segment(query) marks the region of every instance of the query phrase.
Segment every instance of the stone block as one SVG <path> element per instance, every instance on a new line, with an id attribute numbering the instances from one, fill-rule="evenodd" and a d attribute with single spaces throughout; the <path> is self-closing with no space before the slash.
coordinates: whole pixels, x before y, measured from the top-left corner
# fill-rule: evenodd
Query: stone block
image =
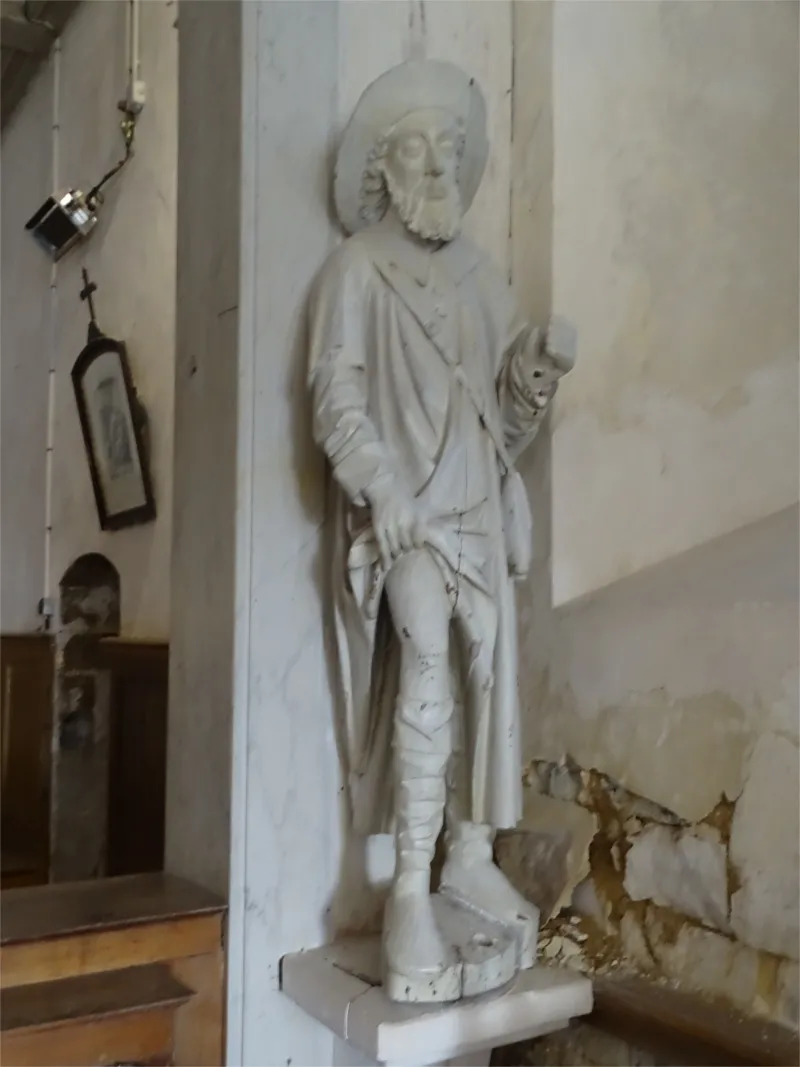
<path id="1" fill-rule="evenodd" d="M 633 838 L 631 847 L 626 856 L 624 887 L 632 901 L 650 900 L 661 906 L 668 907 L 717 929 L 728 930 L 727 869 L 726 853 L 718 831 L 709 826 L 700 825 L 676 831 L 660 824 L 645 828 Z"/>
<path id="2" fill-rule="evenodd" d="M 719 933 L 688 924 L 679 930 L 674 940 L 666 935 L 657 916 L 649 911 L 647 922 L 648 942 L 665 975 L 687 990 L 725 998 L 744 1011 L 753 1012 L 759 984 L 759 954 L 748 946 L 739 944 Z"/>
<path id="3" fill-rule="evenodd" d="M 798 810 L 800 767 L 797 744 L 789 737 L 774 733 L 764 733 L 759 737 L 748 763 L 744 789 L 736 806 L 731 831 L 730 856 L 736 870 L 739 886 L 731 900 L 731 925 L 735 935 L 748 945 L 797 960 L 800 940 L 800 814 Z"/>
<path id="4" fill-rule="evenodd" d="M 498 864 L 514 886 L 539 908 L 542 922 L 569 904 L 574 888 L 589 872 L 589 846 L 597 830 L 597 820 L 594 814 L 572 803 L 535 794 L 527 796 L 523 819 L 516 830 L 498 833 L 495 847 Z"/>
<path id="5" fill-rule="evenodd" d="M 797 1030 L 800 1026 L 800 968 L 797 962 L 787 960 L 782 962 L 779 968 L 777 983 L 777 1000 L 775 1014 L 778 1021 Z"/>
<path id="6" fill-rule="evenodd" d="M 637 969 L 646 972 L 653 969 L 655 965 L 655 961 L 647 943 L 644 931 L 641 924 L 639 915 L 631 910 L 624 913 L 620 921 L 619 931 L 624 958 L 634 964 Z"/>

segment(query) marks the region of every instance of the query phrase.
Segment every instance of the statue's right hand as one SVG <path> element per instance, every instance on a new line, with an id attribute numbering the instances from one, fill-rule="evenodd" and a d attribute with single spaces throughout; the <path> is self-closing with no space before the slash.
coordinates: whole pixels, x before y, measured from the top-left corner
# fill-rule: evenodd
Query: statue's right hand
<path id="1" fill-rule="evenodd" d="M 393 483 L 373 486 L 366 494 L 370 503 L 372 515 L 372 524 L 384 569 L 387 573 L 395 559 L 404 553 L 424 546 L 427 533 L 426 524 L 419 514 L 417 506 L 412 498 L 402 489 Z"/>

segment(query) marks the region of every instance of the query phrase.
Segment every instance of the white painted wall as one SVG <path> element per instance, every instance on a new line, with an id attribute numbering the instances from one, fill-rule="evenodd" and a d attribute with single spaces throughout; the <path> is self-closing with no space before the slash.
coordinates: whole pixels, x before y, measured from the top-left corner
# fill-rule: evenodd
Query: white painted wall
<path id="1" fill-rule="evenodd" d="M 553 448 L 553 599 L 560 604 L 783 508 L 798 500 L 798 5 L 779 2 L 618 3 L 595 0 L 555 5 L 553 48 L 555 156 L 553 262 L 554 305 L 575 319 L 580 333 L 580 366 L 563 386 L 556 409 Z"/>
<path id="2" fill-rule="evenodd" d="M 45 65 L 3 139 L 2 324 L 3 336 L 2 631 L 16 632 L 34 629 L 36 603 L 42 595 L 55 595 L 60 577 L 75 556 L 92 551 L 103 552 L 120 570 L 122 587 L 122 633 L 129 637 L 168 639 L 171 531 L 177 115 L 177 5 L 167 0 L 151 0 L 141 5 L 141 60 L 149 99 L 137 126 L 134 157 L 119 177 L 107 186 L 99 222 L 89 241 L 69 253 L 55 268 L 55 290 L 51 298 L 49 260 L 23 231 L 24 223 L 54 187 L 74 185 L 85 191 L 120 158 L 122 148 L 117 101 L 125 94 L 125 2 L 83 3 L 62 37 L 58 75 L 52 61 Z M 83 265 L 97 284 L 96 307 L 101 328 L 126 342 L 134 381 L 150 417 L 151 461 L 158 518 L 146 526 L 103 534 L 99 527 L 70 376 L 71 367 L 86 339 L 87 309 L 79 299 Z M 54 367 L 50 562 L 45 574 L 45 455 L 48 361 Z M 57 173 L 52 168 L 52 117 L 57 76 L 58 106 Z"/>
<path id="3" fill-rule="evenodd" d="M 2 284 L 0 288 L 0 629 L 4 634 L 34 631 L 40 622 L 37 612 L 38 601 L 45 593 L 46 457 L 49 366 L 52 354 L 51 265 L 23 228 L 31 214 L 50 195 L 52 166 L 53 70 L 48 68 L 34 83 L 24 103 L 3 134 L 0 173 L 2 228 L 0 235 Z"/>

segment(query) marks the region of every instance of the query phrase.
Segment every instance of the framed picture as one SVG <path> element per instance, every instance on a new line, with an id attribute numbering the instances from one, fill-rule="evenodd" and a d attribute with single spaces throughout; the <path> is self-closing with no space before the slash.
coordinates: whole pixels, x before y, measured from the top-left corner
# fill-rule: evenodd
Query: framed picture
<path id="1" fill-rule="evenodd" d="M 133 385 L 124 344 L 98 333 L 87 343 L 72 368 L 72 378 L 100 524 L 102 530 L 113 530 L 149 521 L 155 518 L 155 504 L 144 445 L 139 405 Z"/>

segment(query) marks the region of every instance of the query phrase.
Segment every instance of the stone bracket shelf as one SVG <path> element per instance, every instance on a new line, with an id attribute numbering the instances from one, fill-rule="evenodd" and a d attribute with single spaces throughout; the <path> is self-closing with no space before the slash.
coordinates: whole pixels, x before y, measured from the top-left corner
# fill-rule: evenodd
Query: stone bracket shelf
<path id="1" fill-rule="evenodd" d="M 451 1063 L 488 1064 L 491 1048 L 546 1034 L 565 1027 L 572 1018 L 590 1013 L 593 1003 L 591 980 L 567 970 L 540 965 L 521 973 L 502 991 L 450 1004 L 422 1006 L 393 1003 L 383 993 L 380 978 L 380 938 L 361 938 L 282 957 L 281 990 L 306 1012 L 375 1063 L 397 1065 L 437 1065 Z"/>

